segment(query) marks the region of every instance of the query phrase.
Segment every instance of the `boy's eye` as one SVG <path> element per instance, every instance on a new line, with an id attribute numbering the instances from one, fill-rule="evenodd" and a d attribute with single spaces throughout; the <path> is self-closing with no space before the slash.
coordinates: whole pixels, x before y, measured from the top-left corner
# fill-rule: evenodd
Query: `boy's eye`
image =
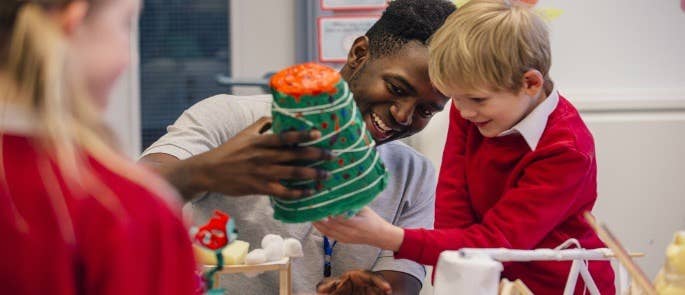
<path id="1" fill-rule="evenodd" d="M 487 99 L 483 98 L 471 98 L 471 102 L 472 101 L 476 103 L 482 103 Z"/>

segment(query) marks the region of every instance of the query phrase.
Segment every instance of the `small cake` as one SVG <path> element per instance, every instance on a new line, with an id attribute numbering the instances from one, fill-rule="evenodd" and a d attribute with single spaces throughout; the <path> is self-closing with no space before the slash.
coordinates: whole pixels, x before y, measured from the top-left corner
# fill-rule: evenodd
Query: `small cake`
<path id="1" fill-rule="evenodd" d="M 296 200 L 287 200 L 272 198 L 275 218 L 288 223 L 315 221 L 332 215 L 353 214 L 374 199 L 386 186 L 388 174 L 375 148 L 375 142 L 367 129 L 347 84 L 335 69 L 314 63 L 307 63 L 286 68 L 274 75 L 270 82 L 273 98 L 272 109 L 273 121 L 272 128 L 275 133 L 316 129 L 322 132 L 322 138 L 300 145 L 320 147 L 331 151 L 335 156 L 334 160 L 300 164 L 325 170 L 331 173 L 331 178 L 324 181 L 283 181 L 285 186 L 296 189 L 312 189 L 316 192 L 311 196 Z"/>

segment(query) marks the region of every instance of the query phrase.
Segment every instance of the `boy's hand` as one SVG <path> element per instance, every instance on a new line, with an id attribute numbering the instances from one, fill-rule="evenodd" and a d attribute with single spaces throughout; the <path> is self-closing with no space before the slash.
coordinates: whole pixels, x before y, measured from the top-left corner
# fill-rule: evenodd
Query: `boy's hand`
<path id="1" fill-rule="evenodd" d="M 391 294 L 391 285 L 380 275 L 367 270 L 352 270 L 354 271 L 349 271 L 338 277 L 325 279 L 317 285 L 317 294 L 335 295 L 350 294 L 357 294 L 382 295 Z"/>
<path id="2" fill-rule="evenodd" d="M 364 206 L 355 216 L 348 218 L 341 216 L 331 217 L 312 223 L 321 233 L 333 239 L 343 243 L 362 244 L 366 244 L 387 250 L 398 251 L 402 243 L 404 237 L 404 233 L 403 229 L 393 225 L 382 218 L 369 208 Z"/>

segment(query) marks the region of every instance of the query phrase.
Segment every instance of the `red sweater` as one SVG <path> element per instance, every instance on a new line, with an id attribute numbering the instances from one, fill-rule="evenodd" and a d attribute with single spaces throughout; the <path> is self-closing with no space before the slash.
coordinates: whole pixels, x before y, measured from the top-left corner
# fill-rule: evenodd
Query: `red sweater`
<path id="1" fill-rule="evenodd" d="M 87 159 L 87 163 L 104 189 L 93 195 L 68 185 L 63 176 L 46 154 L 39 152 L 26 136 L 1 135 L 2 157 L 0 164 L 4 173 L 0 177 L 0 294 L 192 294 L 198 282 L 193 272 L 196 268 L 187 232 L 180 218 L 180 206 L 173 207 L 145 188 L 114 173 L 92 158 Z"/>
<path id="2" fill-rule="evenodd" d="M 575 108 L 561 96 L 558 104 L 550 115 L 545 129 L 535 150 L 531 151 L 523 137 L 517 133 L 497 138 L 483 138 L 475 125 L 460 117 L 459 112 L 452 106 L 449 129 L 437 188 L 435 230 L 405 229 L 402 246 L 394 256 L 413 260 L 428 265 L 435 265 L 441 252 L 445 250 L 456 250 L 464 247 L 526 249 L 553 248 L 570 238 L 576 238 L 585 249 L 602 248 L 603 244 L 584 219 L 582 212 L 592 210 L 597 197 L 596 184 L 596 163 L 593 138 Z M 523 263 L 505 263 L 503 276 L 511 280 L 520 279 L 536 294 L 562 294 L 570 267 L 571 262 L 527 262 Z M 590 271 L 602 294 L 614 294 L 614 274 L 609 262 L 590 262 Z M 582 293 L 583 286 L 580 279 L 575 293 Z"/>

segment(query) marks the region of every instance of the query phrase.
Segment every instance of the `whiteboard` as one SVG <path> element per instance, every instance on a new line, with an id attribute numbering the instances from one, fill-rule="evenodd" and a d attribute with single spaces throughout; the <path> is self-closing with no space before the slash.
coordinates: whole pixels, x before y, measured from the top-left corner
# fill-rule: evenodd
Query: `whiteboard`
<path id="1" fill-rule="evenodd" d="M 537 5 L 538 9 L 556 8 L 564 11 L 558 18 L 550 22 L 552 53 L 552 64 L 551 77 L 565 94 L 582 109 L 603 108 L 620 108 L 627 105 L 642 109 L 656 106 L 660 108 L 685 107 L 685 12 L 681 7 L 681 0 L 540 0 Z"/>

